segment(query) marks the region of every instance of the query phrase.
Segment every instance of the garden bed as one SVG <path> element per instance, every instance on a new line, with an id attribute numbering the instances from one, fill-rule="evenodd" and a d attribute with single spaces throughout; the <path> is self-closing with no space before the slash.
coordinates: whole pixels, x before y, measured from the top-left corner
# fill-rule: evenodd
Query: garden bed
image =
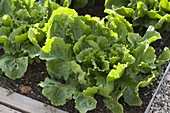
<path id="1" fill-rule="evenodd" d="M 35 63 L 29 66 L 28 70 L 23 78 L 19 79 L 13 81 L 8 78 L 4 77 L 6 76 L 1 77 L 0 82 L 0 86 L 13 91 L 24 95 L 47 104 L 49 104 L 51 105 L 49 101 L 46 97 L 43 96 L 41 92 L 42 88 L 36 85 L 39 83 L 48 75 L 46 71 L 44 71 L 45 69 L 45 65 L 42 61 L 41 63 Z M 138 107 L 133 107 L 129 106 L 123 102 L 123 99 L 120 100 L 124 107 L 124 112 L 127 113 L 137 112 L 140 113 L 144 113 L 145 110 L 149 102 L 148 100 L 150 100 L 152 96 L 152 93 L 155 88 L 156 85 L 157 87 L 156 81 L 155 83 L 146 88 L 140 88 L 139 94 L 143 102 L 142 106 Z M 95 110 L 91 111 L 88 112 L 90 113 L 111 113 L 105 106 L 103 102 L 102 101 L 102 97 L 98 95 L 96 95 L 96 98 L 98 102 L 97 107 Z M 71 113 L 78 113 L 78 112 L 74 107 L 74 101 L 69 101 L 65 106 L 59 107 L 58 108 L 68 112 Z M 21 93 L 21 91 L 19 87 L 23 85 L 32 87 L 32 91 L 27 93 Z"/>
<path id="2" fill-rule="evenodd" d="M 36 23 L 29 22 L 29 15 L 23 16 L 21 15 L 25 10 L 19 10 L 15 16 L 17 15 L 17 19 L 12 21 L 15 24 L 9 29 L 3 26 L 2 29 L 13 30 L 8 39 L 7 36 L 1 36 L 3 44 L 4 42 L 5 48 L 1 43 L 0 55 L 6 54 L 2 58 L 1 62 L 6 65 L 0 65 L 5 74 L 2 71 L 0 74 L 0 86 L 10 90 L 32 98 L 53 106 L 49 100 L 56 104 L 64 106 L 56 107 L 70 113 L 78 113 L 80 109 L 84 112 L 89 109 L 93 109 L 95 105 L 95 98 L 97 101 L 96 109 L 87 112 L 90 113 L 112 113 L 106 107 L 103 101 L 104 98 L 106 103 L 109 103 L 110 94 L 114 97 L 116 93 L 116 98 L 123 105 L 124 113 L 144 113 L 145 110 L 152 96 L 152 93 L 158 84 L 156 80 L 148 86 L 144 87 L 154 78 L 157 73 L 156 69 L 160 67 L 158 66 L 169 59 L 170 57 L 165 54 L 166 52 L 170 54 L 169 50 L 170 38 L 169 39 L 170 31 L 162 31 L 159 29 L 155 30 L 153 26 L 147 28 L 143 26 L 135 26 L 132 19 L 128 17 L 123 17 L 107 9 L 107 14 L 104 13 L 104 0 L 97 2 L 95 2 L 92 6 L 88 4 L 82 8 L 76 9 L 77 12 L 71 9 L 60 7 L 49 2 L 43 8 L 40 6 L 35 8 L 29 3 L 20 3 L 21 7 L 26 4 L 28 9 L 32 15 L 31 18 Z M 139 96 L 143 102 L 141 106 L 130 106 L 123 101 L 128 100 L 128 96 L 121 97 L 126 89 L 128 87 L 133 94 L 131 96 L 137 99 L 136 103 L 131 101 L 129 104 L 134 105 L 140 105 L 141 102 L 136 92 L 140 85 L 145 88 L 139 88 Z M 61 87 L 66 88 L 68 92 L 71 91 L 71 96 L 66 97 L 62 100 L 57 102 L 53 97 L 55 95 L 49 95 L 52 97 L 48 97 L 50 88 L 56 91 L 56 97 L 59 90 L 60 91 L 65 94 Z M 10 68 L 10 63 L 16 66 L 11 65 L 15 73 L 18 66 L 24 71 L 18 72 L 20 76 L 13 76 L 12 69 L 9 72 L 5 66 Z M 74 99 L 80 104 L 81 97 L 85 98 L 83 104 L 87 104 L 87 108 L 77 104 L 78 111 L 75 107 Z M 40 8 L 45 13 L 40 13 L 41 15 L 37 21 L 34 14 L 38 14 L 36 8 Z M 69 90 L 67 86 L 75 85 L 69 81 L 73 79 L 76 85 Z M 121 110 L 120 104 L 114 100 L 111 102 L 115 102 L 119 110 Z M 71 3 L 69 8 L 74 8 L 77 4 Z M 101 18 L 93 18 L 89 16 L 83 16 L 87 14 Z M 107 83 L 101 80 L 103 73 Z M 114 85 L 113 84 L 119 86 L 117 89 L 108 85 Z M 121 80 L 130 80 L 124 84 Z M 164 52 L 164 55 L 159 60 L 159 56 Z M 162 38 L 161 40 L 158 32 L 160 32 Z M 68 100 L 69 100 L 66 105 L 62 105 Z M 107 16 L 104 20 L 99 20 L 106 16 Z M 66 73 L 62 73 L 64 67 Z M 47 97 L 42 95 L 42 91 Z M 91 102 L 93 106 L 88 106 Z M 42 5 L 42 1 L 38 1 Z M 130 76 L 132 72 L 134 76 Z M 135 76 L 136 72 L 139 76 Z M 121 81 L 121 85 L 117 84 Z M 132 83 L 132 87 L 128 85 Z M 5 24 L 8 26 L 9 22 Z M 24 26 L 19 27 L 20 24 Z M 76 78 L 72 76 L 79 76 Z M 60 12 L 65 11 L 63 14 Z M 24 76 L 22 75 L 25 70 Z M 8 15 L 6 18 L 10 18 Z M 61 28 L 64 31 L 60 31 Z M 19 31 L 16 34 L 15 31 Z M 167 47 L 165 51 L 163 49 Z M 116 78 L 114 75 L 116 72 Z M 89 75 L 94 77 L 88 77 Z M 135 78 L 129 78 L 131 77 L 137 77 Z M 52 9 L 55 13 L 53 14 Z M 125 19 L 129 21 L 128 23 Z M 88 57 L 83 57 L 85 55 Z M 28 67 L 26 71 L 27 64 Z M 125 72 L 126 74 L 121 74 Z M 4 76 L 6 74 L 8 77 Z M 110 93 L 115 91 L 115 93 Z"/>
<path id="3" fill-rule="evenodd" d="M 43 61 L 39 62 L 34 62 L 33 64 L 29 65 L 27 72 L 26 72 L 24 77 L 16 80 L 12 80 L 4 76 L 3 76 L 2 72 L 1 75 L 2 75 L 0 79 L 0 86 L 13 91 L 29 97 L 42 102 L 53 106 L 47 98 L 43 96 L 41 92 L 42 90 L 42 89 L 38 84 L 42 81 L 48 76 L 49 76 L 46 70 L 45 63 L 46 62 Z M 123 102 L 123 98 L 121 99 L 120 100 L 120 101 L 124 108 L 124 113 L 133 113 L 137 112 L 140 113 L 144 113 L 152 97 L 153 92 L 156 88 L 158 86 L 158 82 L 156 81 L 152 84 L 145 88 L 140 88 L 139 90 L 139 94 L 143 102 L 142 106 L 128 106 L 127 104 Z M 87 112 L 90 113 L 112 113 L 107 109 L 102 101 L 102 97 L 98 95 L 97 94 L 95 98 L 96 98 L 98 102 L 97 107 L 95 110 Z M 156 50 L 157 54 L 161 54 L 160 53 L 165 46 L 169 46 L 170 40 L 168 40 L 168 37 L 166 38 L 158 41 L 154 43 L 153 44 L 153 45 L 157 51 Z M 74 107 L 74 101 L 70 101 L 65 105 L 60 107 L 56 107 L 62 110 L 66 111 L 70 113 L 78 113 L 78 112 Z M 23 85 L 26 86 L 30 86 L 32 90 L 31 91 L 31 92 L 26 93 L 22 93 L 19 87 Z M 169 36 L 170 33 L 168 32 L 165 32 L 167 33 L 163 35 L 168 36 Z M 161 67 L 165 70 L 166 68 L 166 66 Z M 143 32 L 138 32 L 141 33 Z M 2 53 L 2 50 L 1 51 Z"/>
<path id="4" fill-rule="evenodd" d="M 13 92 L 16 92 L 29 97 L 33 99 L 37 100 L 49 105 L 53 106 L 47 98 L 43 96 L 41 92 L 42 90 L 42 88 L 36 85 L 38 84 L 48 76 L 47 72 L 45 70 L 45 66 L 44 62 L 40 62 L 42 63 L 34 63 L 29 66 L 27 72 L 26 72 L 24 77 L 20 79 L 14 80 L 14 81 L 4 76 L 1 76 L 0 81 L 0 86 L 5 88 Z M 152 83 L 152 84 L 145 88 L 140 88 L 139 91 L 139 95 L 141 98 L 143 102 L 142 106 L 128 106 L 127 104 L 123 102 L 123 97 L 121 100 L 120 98 L 120 103 L 123 105 L 124 109 L 124 113 L 133 113 L 137 112 L 140 113 L 144 113 L 152 97 L 153 93 L 153 92 L 156 88 L 158 86 L 159 80 Z M 98 102 L 97 107 L 95 110 L 87 112 L 90 113 L 112 113 L 107 109 L 102 101 L 102 97 L 98 95 L 97 94 L 95 98 L 96 98 Z M 74 101 L 70 101 L 65 105 L 60 107 L 56 107 L 62 110 L 66 111 L 70 113 L 78 113 L 78 112 L 74 107 Z M 32 90 L 31 91 L 23 94 L 19 87 L 24 85 L 25 86 L 30 86 Z M 164 69 L 167 67 L 163 67 Z"/>

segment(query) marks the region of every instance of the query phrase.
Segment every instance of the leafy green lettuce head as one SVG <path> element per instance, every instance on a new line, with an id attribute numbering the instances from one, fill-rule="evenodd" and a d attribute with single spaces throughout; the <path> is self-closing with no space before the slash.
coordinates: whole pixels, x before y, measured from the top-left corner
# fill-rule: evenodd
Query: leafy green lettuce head
<path id="1" fill-rule="evenodd" d="M 123 113 L 123 109 L 122 105 L 118 102 L 119 98 L 123 96 L 125 102 L 132 106 L 140 106 L 142 103 L 138 93 L 139 87 L 144 87 L 150 84 L 158 75 L 157 67 L 161 65 L 164 62 L 168 60 L 167 54 L 163 54 L 157 59 L 154 48 L 150 46 L 151 43 L 161 38 L 158 32 L 155 31 L 153 26 L 150 26 L 143 37 L 138 34 L 133 32 L 133 29 L 131 24 L 121 16 L 115 13 L 111 9 L 106 11 L 109 15 L 102 19 L 95 18 L 88 15 L 84 16 L 69 16 L 72 15 L 67 13 L 61 14 L 56 12 L 57 15 L 53 17 L 49 22 L 50 26 L 47 30 L 48 39 L 52 41 L 47 41 L 44 47 L 48 47 L 48 53 L 43 47 L 40 56 L 43 60 L 47 60 L 46 64 L 48 73 L 49 73 L 52 79 L 48 78 L 43 82 L 39 84 L 43 89 L 43 93 L 53 104 L 57 105 L 61 105 L 65 104 L 68 100 L 73 99 L 75 100 L 75 108 L 79 110 L 81 113 L 85 113 L 89 110 L 95 109 L 97 102 L 94 97 L 94 95 L 98 94 L 104 97 L 103 101 L 108 108 L 114 113 Z M 70 9 L 64 8 L 66 12 L 71 10 Z M 170 53 L 169 49 L 166 49 L 166 53 Z M 62 96 L 62 99 L 56 99 L 60 96 Z M 51 91 L 53 94 L 49 95 Z M 69 93 L 71 95 L 66 95 Z"/>

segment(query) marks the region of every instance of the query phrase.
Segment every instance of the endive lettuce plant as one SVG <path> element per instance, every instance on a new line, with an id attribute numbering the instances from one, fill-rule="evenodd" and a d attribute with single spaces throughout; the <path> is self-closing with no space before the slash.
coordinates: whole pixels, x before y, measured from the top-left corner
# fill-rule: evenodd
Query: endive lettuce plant
<path id="1" fill-rule="evenodd" d="M 133 26 L 139 26 L 148 27 L 151 25 L 155 27 L 155 29 L 166 30 L 170 31 L 170 13 L 169 15 L 170 9 L 170 2 L 167 0 L 121 0 L 118 2 L 115 0 L 106 0 L 105 3 L 105 8 L 107 9 L 111 9 L 117 13 L 121 15 L 126 17 L 127 18 L 131 18 L 133 23 Z"/>
<path id="2" fill-rule="evenodd" d="M 47 36 L 46 42 L 40 53 L 40 59 L 48 61 L 46 63 L 48 73 L 50 74 L 50 78 L 46 78 L 45 81 L 39 84 L 43 89 L 43 93 L 55 106 L 64 105 L 68 100 L 75 99 L 75 108 L 84 113 L 95 108 L 97 103 L 94 97 L 95 93 L 104 97 L 103 101 L 108 108 L 114 113 L 123 113 L 123 107 L 118 101 L 120 97 L 123 97 L 125 102 L 132 106 L 139 106 L 143 103 L 138 94 L 139 87 L 144 87 L 150 84 L 159 74 L 157 68 L 164 62 L 170 59 L 170 52 L 168 48 L 165 48 L 163 54 L 158 57 L 155 54 L 154 48 L 150 46 L 151 43 L 161 38 L 160 34 L 154 30 L 154 26 L 150 26 L 143 37 L 133 31 L 132 25 L 121 16 L 111 11 L 113 10 L 105 10 L 109 14 L 105 18 L 101 19 L 87 15 L 85 16 L 78 16 L 74 10 L 65 8 L 59 8 L 54 11 L 48 22 L 43 29 Z"/>

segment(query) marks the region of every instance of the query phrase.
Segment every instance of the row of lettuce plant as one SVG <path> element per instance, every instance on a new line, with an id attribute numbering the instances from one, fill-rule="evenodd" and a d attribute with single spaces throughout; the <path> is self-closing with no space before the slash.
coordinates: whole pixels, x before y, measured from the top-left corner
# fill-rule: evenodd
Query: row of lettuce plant
<path id="1" fill-rule="evenodd" d="M 110 9 L 114 11 L 114 12 L 126 17 L 127 18 L 131 18 L 133 23 L 133 26 L 138 26 L 147 27 L 147 28 L 151 25 L 155 27 L 155 29 L 160 29 L 158 30 L 164 31 L 165 30 L 170 31 L 170 13 L 169 15 L 170 9 L 170 2 L 167 0 L 122 0 L 118 2 L 116 1 L 118 0 L 106 0 L 105 3 L 105 7 L 106 9 Z"/>
<path id="2" fill-rule="evenodd" d="M 170 50 L 165 47 L 165 48 L 160 56 L 156 56 L 154 48 L 150 44 L 155 41 L 162 38 L 153 26 L 149 26 L 143 37 L 136 33 L 134 33 L 132 25 L 122 16 L 116 13 L 112 10 L 106 9 L 105 11 L 108 15 L 101 19 L 97 17 L 92 17 L 89 15 L 81 16 L 73 9 L 61 6 L 55 2 L 50 0 L 39 1 L 31 0 L 1 0 L 0 5 L 0 48 L 4 50 L 4 54 L 0 56 L 0 69 L 4 72 L 6 76 L 14 80 L 15 79 L 23 77 L 30 60 L 37 58 L 46 61 L 46 66 L 49 76 L 38 85 L 43 88 L 42 92 L 54 105 L 59 106 L 66 104 L 68 100 L 75 99 L 75 108 L 79 110 L 80 113 L 85 113 L 96 108 L 97 101 L 93 96 L 97 94 L 103 96 L 103 101 L 109 110 L 115 113 L 123 113 L 123 107 L 118 101 L 120 97 L 123 97 L 126 103 L 131 106 L 139 106 L 143 103 L 138 94 L 139 87 L 145 87 L 158 77 L 161 65 L 170 59 Z"/>
<path id="3" fill-rule="evenodd" d="M 131 18 L 133 22 L 133 26 L 145 27 L 147 28 L 151 25 L 155 27 L 155 29 L 161 29 L 162 31 L 167 30 L 168 30 L 169 32 L 170 28 L 169 24 L 170 14 L 168 14 L 170 11 L 170 2 L 167 0 L 122 0 L 118 2 L 115 0 L 105 0 L 105 9 L 111 9 L 117 13 L 127 18 Z M 58 3 L 61 5 L 65 7 L 69 7 L 72 3 L 72 7 L 76 9 L 85 7 L 87 5 L 93 5 L 93 4 L 98 1 L 92 0 L 54 0 L 52 1 Z"/>

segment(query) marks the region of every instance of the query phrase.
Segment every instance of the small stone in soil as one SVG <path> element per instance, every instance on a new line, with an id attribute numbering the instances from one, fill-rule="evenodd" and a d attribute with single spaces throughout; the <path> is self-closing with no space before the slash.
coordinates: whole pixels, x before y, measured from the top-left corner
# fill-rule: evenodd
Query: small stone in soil
<path id="1" fill-rule="evenodd" d="M 32 92 L 32 88 L 30 86 L 20 85 L 19 88 L 20 92 L 23 93 L 31 93 Z"/>

